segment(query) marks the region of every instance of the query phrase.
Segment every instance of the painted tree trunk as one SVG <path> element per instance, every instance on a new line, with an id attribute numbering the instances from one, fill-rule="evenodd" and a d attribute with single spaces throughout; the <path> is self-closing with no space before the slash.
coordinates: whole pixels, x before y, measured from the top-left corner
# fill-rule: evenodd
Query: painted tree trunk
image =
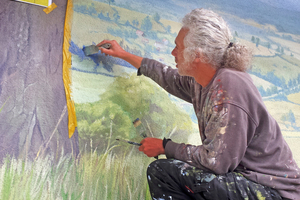
<path id="1" fill-rule="evenodd" d="M 63 154 L 74 153 L 78 153 L 78 135 L 77 131 L 71 139 L 68 138 L 68 112 L 66 108 L 66 101 L 62 76 L 62 64 L 63 60 L 62 49 L 64 30 L 64 23 L 67 0 L 54 1 L 58 7 L 47 15 L 43 10 L 43 7 L 12 1 L 7 1 L 1 0 L 0 5 L 0 45 L 1 49 L 0 58 L 0 108 L 2 107 L 0 114 L 0 161 L 8 155 L 14 156 L 18 158 L 25 158 L 34 159 L 39 156 L 51 154 L 55 159 Z"/>

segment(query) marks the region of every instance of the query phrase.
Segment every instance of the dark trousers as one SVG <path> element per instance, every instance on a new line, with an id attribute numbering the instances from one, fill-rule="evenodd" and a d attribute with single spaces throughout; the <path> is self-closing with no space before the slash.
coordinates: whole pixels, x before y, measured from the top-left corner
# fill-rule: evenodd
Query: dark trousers
<path id="1" fill-rule="evenodd" d="M 282 199 L 278 192 L 268 187 L 258 184 L 247 179 L 240 174 L 235 172 L 231 172 L 224 175 L 217 175 L 194 167 L 184 162 L 171 159 L 159 159 L 150 164 L 147 170 L 147 177 L 151 195 L 153 200 L 228 200 L 241 200 L 245 199 L 250 200 L 256 200 L 260 199 L 269 200 L 282 200 Z"/>

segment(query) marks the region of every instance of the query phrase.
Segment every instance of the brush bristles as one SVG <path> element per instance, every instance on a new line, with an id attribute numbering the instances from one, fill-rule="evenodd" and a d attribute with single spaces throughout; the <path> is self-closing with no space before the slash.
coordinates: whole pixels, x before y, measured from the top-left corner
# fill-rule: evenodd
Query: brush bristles
<path id="1" fill-rule="evenodd" d="M 94 45 L 89 45 L 91 46 L 84 47 L 84 49 L 83 50 L 85 55 L 87 56 L 98 53 L 99 49 L 98 47 Z"/>

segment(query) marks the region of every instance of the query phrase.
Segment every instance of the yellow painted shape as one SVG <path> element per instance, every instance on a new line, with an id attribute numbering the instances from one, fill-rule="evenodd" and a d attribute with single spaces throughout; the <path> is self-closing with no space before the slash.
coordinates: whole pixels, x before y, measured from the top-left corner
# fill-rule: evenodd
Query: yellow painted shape
<path id="1" fill-rule="evenodd" d="M 46 7 L 50 6 L 49 5 L 49 0 L 19 0 L 17 1 L 24 2 L 25 2 L 33 4 L 40 5 Z"/>
<path id="2" fill-rule="evenodd" d="M 63 78 L 66 96 L 66 99 L 68 111 L 68 130 L 69 138 L 71 138 L 74 133 L 76 126 L 77 128 L 77 123 L 74 102 L 71 95 L 71 54 L 69 51 L 70 42 L 71 38 L 71 31 L 73 12 L 73 4 L 72 0 L 68 0 L 66 12 L 64 31 L 63 55 Z"/>
<path id="3" fill-rule="evenodd" d="M 44 9 L 42 10 L 47 14 L 48 14 L 56 8 L 58 6 L 54 3 L 51 4 L 51 5 Z"/>
<path id="4" fill-rule="evenodd" d="M 48 0 L 35 0 L 34 3 L 47 6 L 48 8 L 49 2 L 48 4 Z"/>

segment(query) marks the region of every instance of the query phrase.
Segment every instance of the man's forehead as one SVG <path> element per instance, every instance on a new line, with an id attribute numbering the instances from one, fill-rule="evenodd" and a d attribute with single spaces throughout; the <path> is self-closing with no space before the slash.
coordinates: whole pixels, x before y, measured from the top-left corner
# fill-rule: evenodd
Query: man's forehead
<path id="1" fill-rule="evenodd" d="M 176 37 L 174 42 L 175 42 L 176 45 L 178 45 L 178 43 L 183 42 L 183 40 L 185 36 L 189 30 L 190 29 L 185 28 L 181 28 L 179 32 L 178 33 L 177 37 Z"/>

